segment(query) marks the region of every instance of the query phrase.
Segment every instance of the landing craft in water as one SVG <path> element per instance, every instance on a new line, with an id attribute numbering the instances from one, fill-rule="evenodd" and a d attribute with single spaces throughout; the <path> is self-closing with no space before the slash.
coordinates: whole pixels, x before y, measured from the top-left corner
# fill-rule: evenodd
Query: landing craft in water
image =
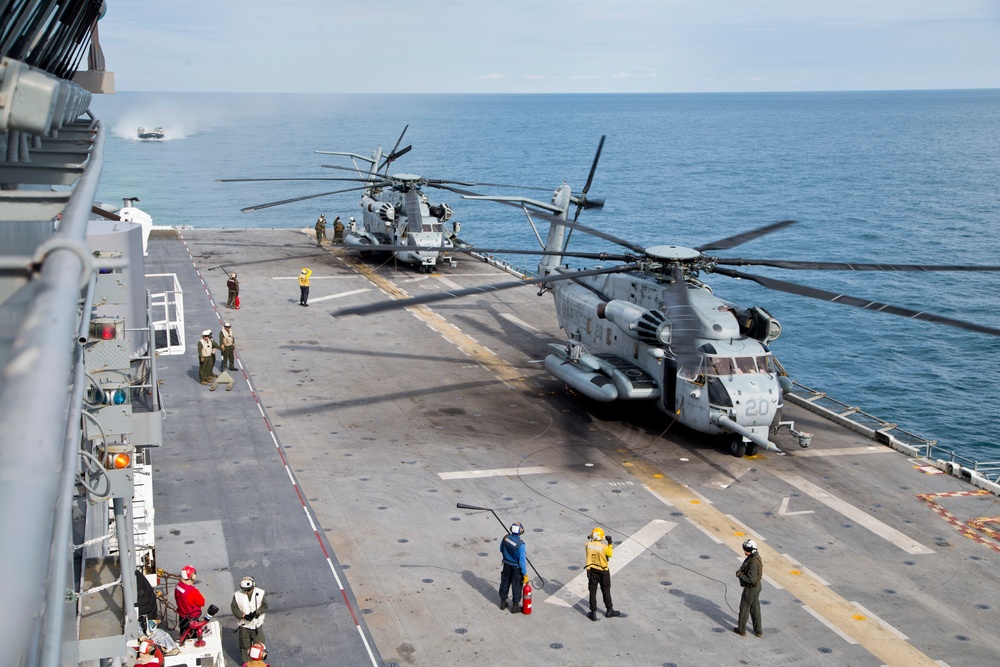
<path id="1" fill-rule="evenodd" d="M 137 131 L 138 137 L 141 140 L 163 140 L 165 135 L 162 127 L 156 127 L 151 130 L 148 130 L 143 127 L 139 127 Z"/>

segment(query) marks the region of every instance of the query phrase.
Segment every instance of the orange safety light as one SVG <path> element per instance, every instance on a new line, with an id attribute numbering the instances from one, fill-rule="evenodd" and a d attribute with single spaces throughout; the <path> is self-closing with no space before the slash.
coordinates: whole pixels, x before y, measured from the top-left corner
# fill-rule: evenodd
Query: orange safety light
<path id="1" fill-rule="evenodd" d="M 129 467 L 131 460 L 131 455 L 126 452 L 109 452 L 107 458 L 106 467 L 109 469 L 123 469 Z"/>

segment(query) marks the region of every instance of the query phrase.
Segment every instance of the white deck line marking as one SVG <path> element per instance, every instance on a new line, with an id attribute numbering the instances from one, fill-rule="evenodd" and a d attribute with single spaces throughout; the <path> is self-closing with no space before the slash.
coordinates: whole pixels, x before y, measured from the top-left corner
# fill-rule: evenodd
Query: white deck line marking
<path id="1" fill-rule="evenodd" d="M 670 507 L 674 507 L 673 503 L 665 497 L 649 487 L 644 485 L 645 490 L 646 490 L 656 498 L 666 505 Z"/>
<path id="2" fill-rule="evenodd" d="M 684 517 L 689 523 L 707 536 L 717 544 L 723 544 L 722 540 L 714 535 L 701 525 L 689 517 Z"/>
<path id="3" fill-rule="evenodd" d="M 614 545 L 614 553 L 609 562 L 609 567 L 612 577 L 658 540 L 679 524 L 657 518 L 623 541 Z M 584 569 L 580 574 L 544 600 L 545 602 L 567 607 L 571 607 L 578 601 L 583 600 L 589 597 L 587 573 Z"/>
<path id="4" fill-rule="evenodd" d="M 371 291 L 371 288 L 362 288 L 331 295 L 319 297 L 310 297 L 310 303 L 313 303 L 331 300 Z"/>
<path id="5" fill-rule="evenodd" d="M 437 473 L 442 480 L 468 479 L 523 475 L 555 473 L 579 469 L 583 466 L 577 465 L 569 465 L 567 466 L 542 466 L 481 470 L 446 472 Z"/>
<path id="6" fill-rule="evenodd" d="M 803 510 L 791 512 L 788 511 L 788 506 L 790 501 L 790 497 L 784 497 L 778 512 L 779 516 L 789 516 L 805 514 L 810 514 L 814 513 L 814 510 Z"/>
<path id="7" fill-rule="evenodd" d="M 436 276 L 434 277 L 446 286 L 454 290 L 461 289 L 462 286 L 454 281 L 446 277 L 442 276 Z"/>
<path id="8" fill-rule="evenodd" d="M 836 626 L 813 609 L 807 605 L 803 605 L 802 608 L 814 617 L 829 629 L 851 645 L 858 645 L 858 642 L 842 631 Z"/>
<path id="9" fill-rule="evenodd" d="M 796 475 L 777 472 L 772 471 L 776 476 L 830 508 L 862 526 L 908 553 L 915 555 L 931 554 L 935 552 L 915 540 L 845 501 L 827 492 L 820 487 Z"/>
<path id="10" fill-rule="evenodd" d="M 903 640 L 908 640 L 908 637 L 900 631 L 870 611 L 856 601 L 852 601 L 851 604 L 858 608 L 863 614 L 879 623 L 881 625 L 889 632 Z"/>
<path id="11" fill-rule="evenodd" d="M 784 590 L 784 587 L 774 580 L 768 575 L 764 573 L 763 578 L 767 583 L 773 587 L 779 590 Z"/>
<path id="12" fill-rule="evenodd" d="M 849 448 L 824 450 L 804 450 L 796 451 L 795 455 L 797 458 L 802 457 L 827 457 L 847 455 L 878 454 L 895 453 L 894 449 L 884 446 L 861 446 Z"/>
<path id="13" fill-rule="evenodd" d="M 799 561 L 788 554 L 780 554 L 800 570 L 808 574 L 823 585 L 829 587 L 830 584 L 810 569 L 802 565 Z"/>
<path id="14" fill-rule="evenodd" d="M 304 510 L 310 525 L 314 533 L 318 533 L 316 526 L 308 509 L 304 505 L 302 510 Z"/>

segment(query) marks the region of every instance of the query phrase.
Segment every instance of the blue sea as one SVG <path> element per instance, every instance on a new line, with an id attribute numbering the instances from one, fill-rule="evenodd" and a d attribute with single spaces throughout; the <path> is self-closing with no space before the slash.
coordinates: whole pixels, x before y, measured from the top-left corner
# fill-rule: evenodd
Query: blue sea
<path id="1" fill-rule="evenodd" d="M 696 246 L 776 221 L 793 218 L 800 224 L 719 254 L 732 257 L 834 261 L 1000 265 L 1000 90 L 726 94 L 567 95 L 247 95 L 123 93 L 95 100 L 94 110 L 110 129 L 99 198 L 110 203 L 135 195 L 157 224 L 236 228 L 310 227 L 318 215 L 357 215 L 358 192 L 342 193 L 245 214 L 241 207 L 351 187 L 343 182 L 217 183 L 216 178 L 349 177 L 320 165 L 345 163 L 343 158 L 314 154 L 315 150 L 349 151 L 367 156 L 379 144 L 389 151 L 407 124 L 404 145 L 414 146 L 390 171 L 433 178 L 517 184 L 552 189 L 565 181 L 578 190 L 584 185 L 601 134 L 608 136 L 590 194 L 606 198 L 604 210 L 585 210 L 579 221 L 644 246 L 671 244 Z M 794 379 L 966 455 L 983 460 L 1000 460 L 998 395 L 1000 338 L 771 291 L 751 282 L 711 274 L 705 278 L 719 296 L 739 304 L 762 306 L 782 322 L 783 334 L 771 347 Z M 745 271 L 1000 328 L 1000 274 L 990 273 L 819 272 L 753 268 Z M 477 245 L 538 248 L 534 235 L 520 212 L 491 203 L 466 201 L 451 192 L 426 189 L 433 202 L 449 202 L 462 224 L 462 238 Z M 579 250 L 618 250 L 608 242 L 576 232 L 570 245 Z M 139 142 L 136 127 L 163 126 L 165 142 Z"/>

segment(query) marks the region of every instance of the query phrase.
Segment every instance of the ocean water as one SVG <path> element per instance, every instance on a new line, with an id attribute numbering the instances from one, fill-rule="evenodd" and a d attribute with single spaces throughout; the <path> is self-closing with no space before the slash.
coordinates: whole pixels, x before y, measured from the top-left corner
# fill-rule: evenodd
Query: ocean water
<path id="1" fill-rule="evenodd" d="M 351 174 L 321 168 L 325 164 L 348 164 L 341 158 L 314 154 L 315 149 L 370 154 L 377 144 L 389 151 L 407 124 L 403 145 L 414 145 L 390 170 L 433 178 L 508 183 L 553 189 L 565 180 L 578 191 L 584 184 L 601 134 L 608 137 L 590 194 L 607 198 L 605 209 L 585 211 L 579 221 L 642 245 L 699 245 L 778 220 L 794 219 L 800 224 L 719 254 L 730 257 L 835 261 L 1000 265 L 1000 90 L 962 91 L 751 94 L 576 95 L 238 95 L 124 93 L 95 100 L 95 114 L 110 128 L 99 198 L 110 203 L 133 195 L 158 224 L 237 228 L 311 226 L 318 215 L 357 215 L 359 192 L 342 193 L 250 213 L 239 212 L 244 206 L 352 187 L 346 182 L 218 183 L 219 178 L 336 177 Z M 711 274 L 705 278 L 719 296 L 739 304 L 763 306 L 782 322 L 783 334 L 771 347 L 794 379 L 980 461 L 1000 459 L 998 391 L 1000 338 L 775 292 L 751 282 Z M 754 268 L 747 271 L 1000 328 L 1000 277 L 999 273 L 820 272 Z M 427 188 L 431 200 L 449 202 L 462 224 L 462 238 L 477 245 L 537 248 L 537 241 L 520 212 L 491 203 L 463 201 L 457 194 Z M 618 250 L 608 242 L 576 232 L 570 245 L 577 250 Z M 163 126 L 167 141 L 139 142 L 136 127 Z"/>

